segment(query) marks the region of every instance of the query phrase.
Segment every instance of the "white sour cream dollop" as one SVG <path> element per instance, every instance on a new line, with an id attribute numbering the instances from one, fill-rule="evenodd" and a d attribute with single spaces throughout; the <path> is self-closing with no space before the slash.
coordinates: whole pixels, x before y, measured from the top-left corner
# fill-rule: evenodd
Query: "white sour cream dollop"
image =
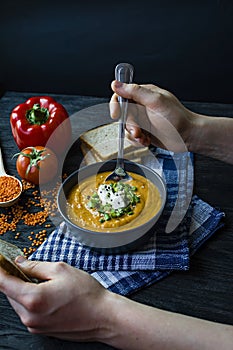
<path id="1" fill-rule="evenodd" d="M 124 190 L 114 193 L 110 185 L 100 185 L 98 189 L 98 194 L 101 201 L 103 205 L 110 204 L 114 210 L 127 207 L 129 205 L 130 201 L 130 199 L 126 197 L 125 191 Z"/>

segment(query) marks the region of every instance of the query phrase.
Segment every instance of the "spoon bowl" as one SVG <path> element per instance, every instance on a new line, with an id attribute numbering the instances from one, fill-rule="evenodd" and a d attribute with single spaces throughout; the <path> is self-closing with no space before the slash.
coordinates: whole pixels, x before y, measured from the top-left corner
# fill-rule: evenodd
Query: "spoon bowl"
<path id="1" fill-rule="evenodd" d="M 4 168 L 1 149 L 0 147 L 0 184 L 1 182 L 0 188 L 1 194 L 2 196 L 5 192 L 9 191 L 9 185 L 11 180 L 12 184 L 13 186 L 14 184 L 14 188 L 18 188 L 18 190 L 14 196 L 8 200 L 0 201 L 0 207 L 9 207 L 13 205 L 17 202 L 21 195 L 23 189 L 22 187 L 22 183 L 20 180 L 13 176 L 7 174 Z M 5 182 L 4 186 L 1 184 Z"/>
<path id="2" fill-rule="evenodd" d="M 112 181 L 116 182 L 123 181 L 128 181 L 132 180 L 132 178 L 125 170 L 124 165 L 122 166 L 118 164 L 115 169 L 105 180 L 106 181 Z M 123 158 L 120 162 L 124 162 Z"/>

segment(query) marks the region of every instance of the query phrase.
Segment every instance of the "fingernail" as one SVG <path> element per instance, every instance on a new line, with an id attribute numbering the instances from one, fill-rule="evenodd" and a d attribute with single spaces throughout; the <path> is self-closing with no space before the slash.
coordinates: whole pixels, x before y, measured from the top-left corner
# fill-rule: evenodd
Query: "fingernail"
<path id="1" fill-rule="evenodd" d="M 26 260 L 27 259 L 23 256 L 17 256 L 15 260 L 15 261 L 17 264 L 21 264 L 25 262 Z"/>
<path id="2" fill-rule="evenodd" d="M 121 88 L 123 85 L 123 83 L 119 81 L 116 80 L 115 83 L 115 87 L 117 88 Z"/>

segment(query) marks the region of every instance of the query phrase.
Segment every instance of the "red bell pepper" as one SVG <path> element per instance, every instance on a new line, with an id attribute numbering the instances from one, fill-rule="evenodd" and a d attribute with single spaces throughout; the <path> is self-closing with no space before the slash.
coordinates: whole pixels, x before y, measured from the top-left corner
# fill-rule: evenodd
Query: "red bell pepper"
<path id="1" fill-rule="evenodd" d="M 12 133 L 16 143 L 20 150 L 29 146 L 46 146 L 52 149 L 57 154 L 63 153 L 66 149 L 71 139 L 71 126 L 68 114 L 65 108 L 61 104 L 56 102 L 53 98 L 46 96 L 39 96 L 37 97 L 33 97 L 29 99 L 24 103 L 20 104 L 13 109 L 10 116 L 10 121 Z"/>

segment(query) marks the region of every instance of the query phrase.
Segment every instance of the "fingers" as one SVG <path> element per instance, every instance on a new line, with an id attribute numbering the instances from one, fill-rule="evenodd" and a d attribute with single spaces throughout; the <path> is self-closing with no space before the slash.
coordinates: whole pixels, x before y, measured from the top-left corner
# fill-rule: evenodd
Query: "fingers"
<path id="1" fill-rule="evenodd" d="M 118 102 L 118 98 L 117 94 L 114 93 L 111 98 L 110 101 L 109 105 L 110 113 L 112 119 L 119 119 L 120 115 L 120 107 Z"/>
<path id="2" fill-rule="evenodd" d="M 34 289 L 38 286 L 36 284 L 29 282 L 25 282 L 20 279 L 20 278 L 10 275 L 4 271 L 0 268 L 0 291 L 4 293 L 7 297 L 15 301 L 20 302 L 21 298 L 28 294 L 28 288 L 31 291 L 36 290 Z"/>
<path id="3" fill-rule="evenodd" d="M 118 119 L 120 116 L 120 107 L 118 103 L 118 95 L 128 99 L 145 106 L 149 107 L 149 108 L 154 106 L 156 101 L 156 97 L 159 97 L 162 90 L 156 86 L 151 84 L 145 85 L 130 84 L 126 84 L 116 81 L 112 82 L 111 86 L 114 93 L 111 98 L 109 103 L 110 113 L 112 119 Z"/>
<path id="4" fill-rule="evenodd" d="M 138 124 L 135 122 L 134 117 L 135 116 L 129 115 L 127 119 L 126 128 L 129 134 L 129 136 L 127 133 L 129 139 L 136 139 L 142 137 L 142 131 Z"/>
<path id="5" fill-rule="evenodd" d="M 15 262 L 22 271 L 28 276 L 38 278 L 39 280 L 46 281 L 51 280 L 55 278 L 58 279 L 61 274 L 66 273 L 67 273 L 67 269 L 74 269 L 67 264 L 63 262 L 51 262 L 31 261 L 21 256 L 18 256 L 15 261 Z"/>
<path id="6" fill-rule="evenodd" d="M 138 102 L 139 104 L 129 103 L 128 110 L 128 114 L 126 128 L 129 133 L 127 136 L 129 140 L 135 143 L 139 143 L 144 146 L 149 146 L 151 141 L 150 134 L 150 123 L 148 119 L 147 114 L 144 107 L 139 103 L 146 105 L 145 101 L 149 101 L 154 103 L 154 92 L 157 88 L 155 85 L 141 86 L 134 84 L 123 84 L 115 80 L 112 84 L 112 89 L 117 91 L 112 95 L 109 106 L 112 119 L 118 119 L 120 116 L 120 107 L 118 101 L 118 94 L 130 100 L 131 98 L 134 102 Z M 148 97 L 145 99 L 145 94 Z"/>
<path id="7" fill-rule="evenodd" d="M 150 145 L 151 141 L 150 136 L 148 135 L 143 134 L 145 133 L 141 133 L 141 136 L 136 138 L 132 137 L 129 133 L 126 133 L 126 137 L 135 147 L 139 147 L 139 148 L 143 146 L 148 147 Z"/>
<path id="8" fill-rule="evenodd" d="M 143 129 L 135 122 L 134 116 L 130 115 L 129 114 L 127 121 L 126 128 L 128 132 L 129 133 L 126 133 L 127 138 L 135 144 L 135 142 L 141 145 L 145 146 L 149 146 L 151 141 L 149 130 Z M 145 119 L 145 125 L 146 123 L 147 116 Z"/>
<path id="9" fill-rule="evenodd" d="M 149 146 L 151 140 L 150 139 L 149 130 L 150 128 L 147 116 L 144 107 L 137 105 L 133 103 L 129 103 L 128 109 L 128 113 L 126 126 L 126 130 L 130 133 L 126 135 L 129 140 L 133 142 L 139 143 L 144 146 Z M 118 119 L 120 116 L 120 107 L 117 98 L 118 96 L 114 93 L 111 99 L 109 106 L 112 119 Z M 145 130 L 142 131 L 141 127 L 137 124 L 137 119 L 139 119 L 143 120 L 143 123 Z M 138 114 L 140 114 L 140 118 L 137 118 Z"/>
<path id="10" fill-rule="evenodd" d="M 24 282 L 20 279 L 14 276 L 9 275 L 6 271 L 1 268 L 0 269 L 0 291 L 7 295 L 8 296 L 14 298 L 15 294 L 17 294 L 17 290 L 19 290 L 25 282 Z"/>
<path id="11" fill-rule="evenodd" d="M 47 262 L 31 261 L 21 256 L 18 256 L 15 261 L 17 265 L 26 275 L 37 278 L 41 280 L 47 280 L 52 278 L 52 272 L 53 270 L 51 264 Z"/>
<path id="12" fill-rule="evenodd" d="M 7 274 L 4 270 L 0 269 L 0 290 L 10 298 L 16 301 L 20 302 L 24 302 L 23 296 L 30 292 L 34 289 L 35 290 L 38 285 L 33 283 L 27 282 L 22 281 L 21 279 L 11 275 Z M 57 269 L 58 268 L 54 268 L 56 263 L 42 262 L 34 261 L 30 261 L 21 256 L 18 256 L 15 261 L 17 265 L 26 275 L 37 278 L 44 281 L 47 280 L 51 280 L 56 273 Z"/>
<path id="13" fill-rule="evenodd" d="M 153 108 L 156 102 L 157 94 L 159 98 L 160 90 L 158 87 L 152 85 L 144 86 L 146 85 L 142 86 L 135 84 L 127 84 L 119 82 L 115 80 L 115 81 L 112 82 L 111 86 L 114 93 L 128 99 L 130 99 L 140 104 L 148 107 L 149 108 Z"/>

